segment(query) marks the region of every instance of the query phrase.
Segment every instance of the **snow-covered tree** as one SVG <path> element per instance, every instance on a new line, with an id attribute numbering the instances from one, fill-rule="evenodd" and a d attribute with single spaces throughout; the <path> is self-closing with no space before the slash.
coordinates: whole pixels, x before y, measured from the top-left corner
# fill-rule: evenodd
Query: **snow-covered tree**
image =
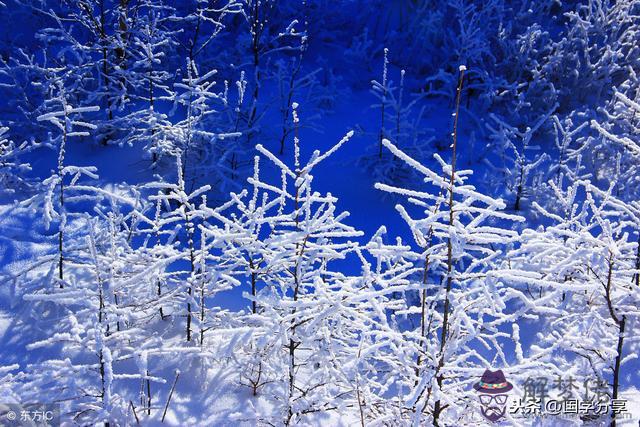
<path id="1" fill-rule="evenodd" d="M 218 2 L 210 2 L 206 0 L 194 0 L 196 1 L 186 2 L 181 6 L 185 9 L 183 14 L 178 13 L 174 19 L 180 22 L 182 29 L 181 34 L 178 41 L 183 51 L 183 56 L 187 59 L 188 63 L 195 65 L 199 68 L 204 67 L 211 67 L 211 64 L 202 63 L 205 61 L 204 57 L 207 52 L 207 48 L 212 47 L 217 36 L 226 28 L 225 19 L 233 15 L 243 13 L 243 2 L 236 0 L 226 0 Z"/>
<path id="2" fill-rule="evenodd" d="M 259 144 L 258 150 L 281 170 L 282 182 L 279 187 L 260 181 L 256 167 L 256 177 L 250 180 L 255 192 L 249 202 L 251 216 L 245 217 L 251 229 L 265 226 L 263 243 L 257 244 L 251 234 L 238 234 L 237 244 L 243 244 L 245 253 L 238 257 L 245 273 L 252 276 L 252 293 L 247 293 L 266 337 L 256 343 L 256 349 L 269 349 L 267 358 L 258 362 L 270 365 L 262 369 L 269 372 L 282 372 L 277 381 L 281 387 L 276 394 L 281 420 L 286 425 L 301 421 L 307 414 L 335 410 L 340 404 L 340 390 L 344 385 L 338 370 L 338 362 L 330 352 L 331 326 L 340 316 L 340 310 L 331 310 L 337 303 L 343 276 L 329 267 L 334 261 L 342 259 L 356 247 L 349 239 L 362 234 L 342 222 L 348 213 L 336 214 L 335 198 L 331 194 L 323 195 L 311 190 L 313 168 L 349 140 L 352 131 L 335 146 L 324 154 L 316 151 L 304 166 L 299 159 L 299 140 L 295 137 L 295 158 L 293 170 Z M 260 291 L 255 290 L 255 280 L 265 283 Z M 256 209 L 258 215 L 269 215 L 255 222 Z M 229 227 L 238 227 L 227 221 Z"/>
<path id="3" fill-rule="evenodd" d="M 130 144 L 140 141 L 146 144 L 145 149 L 150 152 L 154 163 L 158 160 L 157 135 L 159 126 L 167 123 L 167 116 L 161 113 L 163 107 L 157 103 L 171 99 L 173 92 L 171 82 L 173 77 L 170 66 L 172 66 L 169 54 L 173 52 L 177 43 L 175 37 L 177 30 L 169 30 L 169 24 L 174 14 L 173 9 L 159 2 L 149 0 L 137 6 L 136 26 L 129 31 L 130 45 L 130 65 L 126 71 L 126 78 L 130 93 L 132 99 L 146 104 L 147 108 L 137 108 L 123 117 L 121 126 L 126 132 L 125 142 Z"/>
<path id="4" fill-rule="evenodd" d="M 463 373 L 475 368 L 490 367 L 493 362 L 507 364 L 501 348 L 499 328 L 513 321 L 506 307 L 515 298 L 502 283 L 489 274 L 498 264 L 504 245 L 518 240 L 518 233 L 500 224 L 523 219 L 501 211 L 506 207 L 503 202 L 479 193 L 468 181 L 471 171 L 456 169 L 458 144 L 457 135 L 459 108 L 465 67 L 461 65 L 454 119 L 451 163 L 447 163 L 437 154 L 433 155 L 442 170 L 436 172 L 414 160 L 388 140 L 382 142 L 394 155 L 410 165 L 423 175 L 426 186 L 425 190 L 414 190 L 378 183 L 375 188 L 406 197 L 409 206 L 397 205 L 397 210 L 410 228 L 424 266 L 423 280 L 420 289 L 420 324 L 416 338 L 420 349 L 413 363 L 415 377 L 404 397 L 404 402 L 415 422 L 426 419 L 436 425 L 454 424 L 463 413 L 468 392 Z M 484 353 L 476 346 L 482 342 L 489 352 Z M 487 358 L 487 353 L 498 359 Z"/>
<path id="5" fill-rule="evenodd" d="M 46 51 L 52 55 L 57 54 L 59 61 L 80 80 L 84 80 L 89 83 L 82 86 L 76 95 L 81 97 L 82 105 L 102 105 L 106 115 L 102 120 L 97 122 L 99 139 L 103 144 L 107 144 L 111 138 L 115 136 L 117 130 L 112 121 L 116 116 L 116 112 L 129 102 L 126 79 L 121 73 L 128 69 L 129 32 L 131 21 L 129 15 L 134 9 L 130 1 L 85 0 L 65 2 L 58 7 L 47 10 L 34 4 L 35 11 L 50 17 L 53 25 L 40 31 L 39 37 L 44 41 Z M 76 25 L 68 25 L 73 21 Z"/>
<path id="6" fill-rule="evenodd" d="M 591 126 L 599 135 L 598 141 L 592 146 L 595 152 L 594 167 L 597 180 L 608 182 L 612 176 L 617 177 L 617 185 L 616 192 L 626 200 L 631 200 L 637 197 L 638 179 L 640 164 L 640 145 L 637 141 L 640 137 L 640 127 L 639 123 L 640 105 L 638 97 L 640 93 L 640 86 L 637 81 L 629 80 L 618 89 L 614 89 L 613 98 L 609 104 L 608 108 L 604 110 L 602 120 L 591 120 Z"/>
<path id="7" fill-rule="evenodd" d="M 65 254 L 65 287 L 61 289 L 44 286 L 31 286 L 23 298 L 43 316 L 35 321 L 57 319 L 44 337 L 38 338 L 28 346 L 29 351 L 41 348 L 62 348 L 65 357 L 57 358 L 55 350 L 51 356 L 28 367 L 30 388 L 47 391 L 47 400 L 53 402 L 64 402 L 65 408 L 77 422 L 118 422 L 133 418 L 129 411 L 130 399 L 116 389 L 116 382 L 134 380 L 164 383 L 162 378 L 150 376 L 149 369 L 141 372 L 130 371 L 127 361 L 135 357 L 137 353 L 157 348 L 158 341 L 145 331 L 146 324 L 157 314 L 157 303 L 144 280 L 148 274 L 165 266 L 166 259 L 149 265 L 130 245 L 130 222 L 135 216 L 123 213 L 138 208 L 137 196 L 116 191 L 111 193 L 96 191 L 98 195 L 84 201 L 95 200 L 98 215 L 78 214 L 74 222 L 83 224 L 74 228 L 73 243 Z M 24 280 L 29 280 L 40 272 L 36 269 L 24 273 Z"/>
<path id="8" fill-rule="evenodd" d="M 228 108 L 227 88 L 219 86 L 214 77 L 217 73 L 215 69 L 201 74 L 194 63 L 188 63 L 186 67 L 186 77 L 180 82 L 174 84 L 174 91 L 171 97 L 174 106 L 168 115 L 181 118 L 173 122 L 165 119 L 161 115 L 161 120 L 155 122 L 154 132 L 152 136 L 153 150 L 159 157 L 167 156 L 171 157 L 180 156 L 183 179 L 191 186 L 206 181 L 220 188 L 229 180 L 232 170 L 228 162 L 237 151 L 237 147 L 226 142 L 242 135 L 230 124 L 219 131 L 219 123 L 226 117 L 218 110 Z"/>
<path id="9" fill-rule="evenodd" d="M 257 296 L 264 281 L 263 276 L 267 274 L 276 274 L 272 267 L 269 271 L 265 267 L 269 238 L 278 222 L 278 218 L 282 204 L 280 195 L 270 195 L 259 188 L 260 159 L 257 155 L 255 158 L 253 179 L 251 183 L 252 191 L 244 190 L 237 194 L 231 192 L 230 201 L 211 211 L 211 216 L 218 222 L 203 229 L 204 239 L 210 238 L 212 247 L 221 252 L 218 264 L 227 266 L 229 273 L 246 284 L 245 291 L 249 295 L 250 305 L 248 309 L 249 315 L 244 321 L 247 327 L 259 329 L 262 322 L 259 314 L 261 310 L 258 304 Z M 265 338 L 258 338 L 256 333 L 245 346 L 238 346 L 236 357 L 238 359 L 241 372 L 241 383 L 250 387 L 254 396 L 258 394 L 266 384 L 273 382 L 278 375 L 265 361 L 275 349 L 273 343 L 269 343 Z"/>
<path id="10" fill-rule="evenodd" d="M 46 104 L 50 111 L 38 117 L 38 121 L 49 122 L 57 128 L 58 134 L 50 137 L 49 144 L 57 148 L 58 154 L 56 170 L 40 184 L 42 188 L 39 194 L 24 202 L 26 204 L 36 203 L 42 211 L 45 227 L 49 228 L 50 223 L 55 219 L 58 223 L 58 283 L 59 287 L 64 287 L 65 230 L 68 219 L 65 204 L 69 202 L 68 192 L 77 190 L 81 193 L 92 192 L 90 188 L 75 185 L 82 175 L 96 179 L 95 168 L 89 167 L 80 168 L 66 165 L 65 160 L 68 138 L 89 136 L 88 131 L 79 129 L 96 129 L 95 125 L 81 120 L 82 113 L 98 111 L 100 107 L 74 107 L 69 105 L 66 92 L 61 82 L 58 82 L 57 93 Z M 72 200 L 82 199 L 82 195 L 78 194 Z"/>
<path id="11" fill-rule="evenodd" d="M 566 176 L 573 180 L 578 180 L 584 175 L 582 161 L 583 152 L 589 147 L 589 140 L 580 134 L 588 127 L 589 123 L 586 119 L 586 114 L 577 111 L 562 120 L 556 115 L 551 116 L 554 127 L 555 136 L 554 140 L 555 146 L 558 152 L 558 156 L 556 164 L 551 166 L 550 172 L 556 176 L 554 177 L 556 184 L 560 183 L 561 176 Z"/>
<path id="12" fill-rule="evenodd" d="M 386 228 L 381 226 L 367 244 L 355 250 L 363 267 L 359 275 L 348 279 L 349 286 L 343 289 L 342 303 L 347 325 L 356 325 L 355 334 L 353 327 L 336 329 L 334 341 L 342 343 L 343 371 L 352 389 L 348 399 L 357 410 L 361 426 L 371 422 L 392 423 L 404 418 L 406 413 L 404 395 L 414 384 L 416 372 L 414 364 L 416 356 L 420 351 L 420 345 L 413 331 L 406 331 L 415 313 L 411 298 L 421 289 L 414 279 L 420 272 L 420 268 L 416 262 L 418 255 L 398 237 L 394 243 L 387 243 Z"/>
<path id="13" fill-rule="evenodd" d="M 640 180 L 639 0 L 446 0 L 352 0 L 338 4 L 331 0 L 13 0 L 0 4 L 0 153 L 0 284 L 0 360 L 0 402 L 59 402 L 64 423 L 87 425 L 179 424 L 200 425 L 478 425 L 480 403 L 471 387 L 486 369 L 503 369 L 517 393 L 528 376 L 567 377 L 598 381 L 601 401 L 626 398 L 627 386 L 633 386 L 640 322 Z M 359 111 L 368 150 L 342 150 L 352 132 L 327 151 L 323 140 L 301 141 L 302 128 L 312 129 L 329 108 L 341 113 L 325 122 L 328 128 L 344 125 Z M 362 226 L 372 227 L 392 199 L 400 216 L 366 237 L 343 212 L 337 193 L 350 195 L 349 205 L 366 211 Z M 343 160 L 354 154 L 376 184 L 373 191 Z M 332 169 L 321 185 L 339 185 L 333 193 L 317 191 L 320 169 Z M 622 423 L 612 411 L 596 421 L 608 424 Z M 505 414 L 507 424 L 527 423 L 519 414 Z M 460 165 L 477 162 L 481 178 Z M 373 109 L 355 105 L 369 94 Z M 567 422 L 595 421 L 596 412 Z M 526 220 L 504 209 L 527 211 Z M 444 138 L 431 138 L 452 123 Z"/>
<path id="14" fill-rule="evenodd" d="M 23 383 L 25 374 L 21 371 L 19 371 L 20 365 L 16 364 L 11 364 L 13 365 L 0 366 L 0 395 L 2 395 L 5 400 L 5 404 L 10 403 L 19 403 L 21 400 L 19 389 L 20 385 Z"/>
<path id="15" fill-rule="evenodd" d="M 370 92 L 376 99 L 376 103 L 371 106 L 379 111 L 379 127 L 375 135 L 376 143 L 368 148 L 366 153 L 360 162 L 376 181 L 387 183 L 391 182 L 402 183 L 408 182 L 415 178 L 414 169 L 409 167 L 403 162 L 384 151 L 382 141 L 388 138 L 407 153 L 418 159 L 424 158 L 426 147 L 435 139 L 428 136 L 431 129 L 423 127 L 424 109 L 419 103 L 424 97 L 422 93 L 413 94 L 408 92 L 405 86 L 406 70 L 400 70 L 399 81 L 397 88 L 390 77 L 389 62 L 389 51 L 386 47 L 383 51 L 383 69 L 381 81 L 372 80 Z"/>
<path id="16" fill-rule="evenodd" d="M 25 190 L 28 185 L 28 179 L 26 175 L 31 169 L 30 164 L 20 158 L 33 148 L 35 144 L 32 144 L 26 141 L 18 145 L 14 141 L 10 140 L 8 134 L 9 128 L 0 126 L 0 186 L 2 192 L 10 194 L 20 190 Z"/>
<path id="17" fill-rule="evenodd" d="M 637 20 L 637 0 L 626 0 L 614 2 L 606 0 L 595 0 L 588 2 L 580 2 L 570 5 L 565 15 L 567 22 L 565 35 L 553 44 L 553 50 L 544 61 L 543 70 L 547 80 L 553 84 L 562 104 L 572 101 L 582 103 L 589 100 L 607 101 L 611 89 L 626 80 L 629 70 L 639 65 L 636 45 L 640 32 Z M 568 76 L 566 70 L 572 71 Z"/>
<path id="18" fill-rule="evenodd" d="M 246 0 L 244 15 L 249 28 L 249 35 L 248 48 L 250 52 L 253 78 L 252 83 L 250 106 L 246 128 L 253 131 L 265 111 L 260 111 L 258 103 L 261 97 L 263 81 L 266 73 L 264 69 L 265 63 L 272 55 L 283 52 L 303 53 L 306 46 L 306 38 L 305 34 L 297 31 L 295 27 L 299 22 L 295 19 L 289 22 L 284 29 L 276 27 L 271 20 L 277 10 L 275 0 Z M 293 43 L 297 40 L 302 40 L 297 46 Z M 253 133 L 249 133 L 249 139 Z"/>
<path id="19" fill-rule="evenodd" d="M 516 271 L 511 276 L 515 285 L 525 286 L 528 294 L 539 294 L 545 302 L 538 307 L 545 311 L 543 331 L 537 335 L 541 342 L 536 349 L 538 354 L 554 358 L 554 364 L 582 380 L 603 383 L 605 395 L 597 397 L 606 404 L 620 398 L 625 364 L 636 358 L 638 342 L 630 331 L 637 327 L 639 290 L 638 285 L 639 262 L 638 243 L 640 211 L 637 202 L 629 204 L 615 197 L 612 184 L 605 192 L 586 181 L 574 183 L 565 189 L 552 185 L 563 209 L 554 212 L 535 206 L 552 223 L 548 226 L 523 231 L 521 246 L 509 256 Z M 616 424 L 615 414 L 610 413 L 603 416 L 610 419 L 612 425 Z"/>
<path id="20" fill-rule="evenodd" d="M 304 74 L 302 69 L 304 56 L 307 49 L 308 40 L 306 35 L 301 35 L 300 42 L 299 51 L 297 55 L 278 61 L 276 66 L 277 70 L 274 77 L 278 85 L 278 89 L 280 100 L 280 113 L 282 117 L 282 129 L 280 139 L 280 147 L 279 154 L 283 156 L 285 148 L 285 143 L 298 125 L 295 121 L 294 114 L 295 114 L 294 99 L 301 101 L 303 91 L 309 91 L 315 82 L 315 76 L 320 70 L 318 69 L 309 73 Z M 307 117 L 304 122 L 308 124 L 311 118 Z"/>
<path id="21" fill-rule="evenodd" d="M 514 197 L 513 209 L 519 212 L 523 199 L 531 195 L 530 184 L 532 173 L 548 159 L 547 153 L 541 152 L 541 147 L 532 143 L 533 138 L 553 113 L 558 106 L 554 106 L 548 113 L 538 118 L 533 126 L 528 126 L 523 130 L 509 125 L 493 113 L 490 116 L 496 125 L 487 125 L 492 134 L 493 144 L 500 155 L 500 166 L 494 166 L 490 161 L 486 160 L 490 167 L 498 170 L 492 173 L 503 176 L 503 184 L 506 188 L 508 195 Z"/>
<path id="22" fill-rule="evenodd" d="M 182 164 L 181 156 L 177 155 L 176 168 L 177 180 L 176 184 L 166 183 L 151 184 L 152 187 L 159 187 L 158 195 L 150 196 L 150 200 L 156 200 L 167 207 L 167 212 L 159 216 L 154 226 L 157 230 L 172 227 L 182 231 L 183 245 L 183 259 L 188 262 L 188 269 L 184 275 L 179 292 L 183 293 L 186 309 L 183 314 L 186 319 L 186 341 L 191 341 L 193 332 L 194 311 L 196 307 L 200 306 L 196 301 L 194 294 L 194 288 L 199 287 L 202 302 L 207 292 L 206 284 L 210 279 L 207 272 L 200 269 L 199 264 L 204 267 L 207 255 L 201 248 L 206 249 L 206 242 L 199 241 L 202 238 L 199 227 L 210 215 L 206 205 L 205 193 L 210 190 L 211 186 L 203 186 L 193 191 L 189 190 L 184 179 L 184 168 Z M 201 306 L 201 311 L 202 321 L 204 321 L 204 306 Z M 201 330 L 201 338 L 204 329 L 202 325 Z"/>

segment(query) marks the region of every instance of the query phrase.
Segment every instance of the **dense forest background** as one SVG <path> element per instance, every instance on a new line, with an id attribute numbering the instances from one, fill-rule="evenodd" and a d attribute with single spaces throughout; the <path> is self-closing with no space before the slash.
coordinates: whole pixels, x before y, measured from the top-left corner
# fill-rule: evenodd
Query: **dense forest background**
<path id="1" fill-rule="evenodd" d="M 540 411 L 506 411 L 505 425 L 635 425 L 640 417 L 639 336 L 640 292 L 640 0 L 424 0 L 61 0 L 0 0 L 0 404 L 56 403 L 63 421 L 83 425 L 483 425 L 474 385 L 486 369 L 502 369 L 514 387 L 511 402 L 531 398 Z M 590 401 L 580 414 L 547 414 L 545 399 Z"/>

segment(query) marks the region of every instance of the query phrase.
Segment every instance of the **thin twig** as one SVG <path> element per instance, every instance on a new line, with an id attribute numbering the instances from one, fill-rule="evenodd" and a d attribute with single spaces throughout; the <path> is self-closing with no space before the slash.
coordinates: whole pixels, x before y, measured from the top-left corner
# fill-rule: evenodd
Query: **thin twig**
<path id="1" fill-rule="evenodd" d="M 164 409 L 163 414 L 161 421 L 162 422 L 164 422 L 165 417 L 172 397 L 180 372 L 178 369 L 176 372 L 176 376 L 169 394 L 167 402 Z"/>

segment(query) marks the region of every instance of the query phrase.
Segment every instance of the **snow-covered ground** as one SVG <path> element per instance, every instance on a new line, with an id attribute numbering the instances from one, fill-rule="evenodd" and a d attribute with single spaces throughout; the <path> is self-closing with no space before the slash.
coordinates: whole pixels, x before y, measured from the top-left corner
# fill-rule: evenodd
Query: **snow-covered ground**
<path id="1" fill-rule="evenodd" d="M 477 391 L 509 391 L 511 401 L 564 387 L 562 397 L 607 401 L 617 391 L 629 410 L 616 425 L 640 424 L 640 237 L 639 149 L 640 79 L 638 0 L 569 2 L 518 0 L 463 1 L 351 0 L 347 2 L 282 0 L 166 1 L 91 0 L 75 2 L 1 0 L 0 9 L 0 151 L 0 404 L 20 402 L 60 403 L 63 425 L 324 426 L 512 425 L 535 426 L 611 425 L 610 413 L 534 417 L 506 414 L 495 424 L 482 415 Z"/>

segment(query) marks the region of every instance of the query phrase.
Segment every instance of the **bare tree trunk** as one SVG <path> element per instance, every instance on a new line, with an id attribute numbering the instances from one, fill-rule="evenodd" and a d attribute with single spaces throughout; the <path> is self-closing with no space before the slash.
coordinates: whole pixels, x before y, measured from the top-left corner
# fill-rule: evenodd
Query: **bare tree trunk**
<path id="1" fill-rule="evenodd" d="M 114 295 L 113 293 L 114 299 L 114 303 L 117 308 L 118 304 L 118 297 L 116 292 L 114 290 Z M 116 330 L 119 331 L 121 330 L 119 319 L 116 315 Z"/>
<path id="2" fill-rule="evenodd" d="M 638 232 L 638 242 L 636 258 L 635 267 L 638 272 L 635 273 L 634 278 L 635 285 L 636 287 L 640 287 L 640 229 Z"/>
<path id="3" fill-rule="evenodd" d="M 193 276 L 195 271 L 195 261 L 194 238 L 193 224 L 192 223 L 188 213 L 187 213 L 185 209 L 185 220 L 187 231 L 190 265 L 190 280 Z M 192 283 L 189 283 L 187 290 L 188 297 L 187 304 L 186 338 L 187 341 L 191 341 L 192 329 L 192 323 L 191 300 L 193 293 Z"/>
<path id="4" fill-rule="evenodd" d="M 383 153 L 383 144 L 382 142 L 385 137 L 384 129 L 385 123 L 385 113 L 386 97 L 387 93 L 386 86 L 383 90 L 383 96 L 381 104 L 381 122 L 379 134 L 379 157 L 381 160 Z"/>
<path id="5" fill-rule="evenodd" d="M 192 324 L 191 299 L 193 294 L 193 290 L 191 284 L 187 288 L 188 297 L 187 306 L 187 312 L 186 335 L 186 340 L 191 342 Z M 189 245 L 190 255 L 191 273 L 192 277 L 195 270 L 194 262 L 193 237 L 191 231 L 189 231 Z"/>
<path id="6" fill-rule="evenodd" d="M 285 140 L 289 132 L 287 128 L 287 123 L 291 110 L 292 103 L 295 90 L 295 83 L 300 71 L 302 63 L 304 50 L 304 45 L 301 45 L 301 49 L 300 53 L 296 67 L 292 72 L 289 81 L 287 97 L 287 102 L 284 107 L 283 114 L 282 133 L 280 143 L 280 149 L 279 154 L 283 156 L 284 152 Z"/>
<path id="7" fill-rule="evenodd" d="M 251 275 L 251 291 L 253 299 L 252 302 L 252 312 L 253 314 L 257 314 L 257 303 L 255 299 L 257 295 L 257 276 L 256 272 L 252 272 Z"/>
<path id="8" fill-rule="evenodd" d="M 520 209 L 521 198 L 522 196 L 524 185 L 524 167 L 523 165 L 519 165 L 520 170 L 516 195 L 514 206 L 514 211 L 519 211 Z"/>
<path id="9" fill-rule="evenodd" d="M 444 305 L 443 310 L 443 320 L 440 344 L 440 357 L 438 365 L 438 371 L 440 371 L 444 365 L 444 351 L 447 340 L 450 304 L 450 300 L 449 296 L 452 286 L 453 264 L 454 262 L 453 257 L 451 236 L 447 242 L 447 276 Z M 457 88 L 456 105 L 454 121 L 452 154 L 450 184 L 449 193 L 449 229 L 453 227 L 455 218 L 454 211 L 454 198 L 457 146 L 457 129 L 460 103 L 464 78 L 464 68 L 461 68 L 458 86 Z M 434 403 L 433 420 L 434 426 L 439 427 L 439 419 L 441 412 L 444 408 L 439 399 Z M 437 384 L 441 390 L 443 383 L 443 376 L 440 372 L 437 377 Z"/>
<path id="10" fill-rule="evenodd" d="M 99 32 L 100 30 L 101 41 L 103 45 L 102 49 L 103 59 L 103 73 L 105 81 L 105 87 L 108 87 L 110 84 L 110 80 L 108 66 L 108 56 L 107 41 L 106 32 L 105 13 L 105 9 L 104 0 L 100 4 L 100 25 Z M 111 103 L 107 89 L 107 111 L 108 119 L 111 120 L 113 119 L 113 115 Z M 102 140 L 103 145 L 107 145 L 108 138 Z"/>
<path id="11" fill-rule="evenodd" d="M 65 110 L 65 124 L 63 132 L 63 136 L 59 150 L 57 170 L 60 181 L 59 203 L 60 203 L 61 218 L 58 235 L 58 251 L 59 253 L 58 266 L 59 288 L 64 288 L 64 283 L 63 264 L 64 256 L 63 252 L 64 230 L 66 220 L 64 192 L 64 161 L 66 152 L 67 132 L 66 122 L 67 120 L 66 105 L 62 105 Z"/>
<path id="12" fill-rule="evenodd" d="M 613 275 L 614 263 L 613 256 L 610 252 L 609 258 L 607 280 L 605 287 L 605 297 L 610 316 L 618 327 L 617 353 L 614 364 L 613 371 L 612 399 L 618 399 L 619 384 L 621 369 L 621 361 L 623 357 L 624 334 L 626 323 L 626 316 L 624 315 L 619 318 L 615 311 L 611 297 L 611 289 L 613 285 Z M 611 427 L 615 427 L 616 423 L 615 414 L 612 414 L 612 420 L 610 424 Z"/>
<path id="13" fill-rule="evenodd" d="M 128 27 L 127 22 L 128 8 L 129 0 L 119 0 L 119 10 L 118 27 L 120 43 L 124 45 L 124 42 L 127 37 Z M 122 63 L 125 59 L 126 55 L 126 51 L 123 46 L 118 46 L 116 49 L 116 55 L 121 67 Z"/>
<path id="14" fill-rule="evenodd" d="M 147 415 L 151 416 L 151 407 L 152 399 L 150 387 L 150 381 L 148 378 L 146 379 L 147 397 Z M 149 371 L 147 369 L 146 373 L 147 378 L 149 375 Z"/>
<path id="15" fill-rule="evenodd" d="M 296 329 L 295 319 L 293 319 L 291 329 L 291 337 L 288 344 L 289 360 L 288 378 L 289 382 L 288 397 L 288 404 L 287 402 L 288 410 L 287 417 L 285 425 L 289 426 L 293 418 L 293 409 L 291 405 L 291 402 L 293 398 L 295 389 L 296 352 L 299 343 L 295 341 L 293 337 Z M 298 301 L 299 285 L 299 279 L 297 273 L 297 265 L 294 279 L 295 281 L 295 286 L 293 296 L 294 301 Z M 291 313 L 295 315 L 295 307 Z"/>
<path id="16" fill-rule="evenodd" d="M 62 220 L 59 227 L 58 240 L 58 247 L 59 255 L 58 266 L 59 288 L 64 288 L 63 279 L 64 281 L 63 268 L 63 242 L 64 226 Z M 63 178 L 60 174 L 60 199 L 61 211 L 64 210 L 64 189 Z"/>
<path id="17" fill-rule="evenodd" d="M 105 374 L 106 376 L 103 349 L 99 347 L 98 351 L 99 365 L 99 369 L 101 381 L 101 398 L 103 402 L 105 397 L 106 391 L 105 381 L 106 383 Z M 104 311 L 105 306 L 104 301 L 103 286 L 99 279 L 98 287 L 99 285 L 99 310 L 98 315 L 99 319 L 98 327 L 102 328 L 103 321 L 105 320 Z M 109 422 L 104 422 L 105 427 L 109 427 Z M 108 323 L 107 325 L 107 335 L 108 333 Z M 102 330 L 99 331 L 102 333 Z"/>
<path id="18" fill-rule="evenodd" d="M 154 85 L 151 74 L 151 70 L 149 70 L 149 75 L 148 79 L 149 83 L 149 106 L 151 111 L 155 110 L 154 109 Z M 152 154 L 152 164 L 155 165 L 158 159 L 157 152 L 154 150 Z M 152 136 L 152 147 L 155 149 L 155 138 L 156 130 L 154 127 L 151 132 Z"/>
<path id="19" fill-rule="evenodd" d="M 359 378 L 360 377 L 356 376 L 356 395 L 358 403 L 359 413 L 360 417 L 360 421 L 361 427 L 365 427 L 365 422 L 364 407 L 365 403 L 362 398 L 361 395 Z M 358 351 L 358 359 L 360 359 L 361 355 L 362 345 L 360 345 L 360 347 Z"/>
<path id="20" fill-rule="evenodd" d="M 289 425 L 293 418 L 293 411 L 291 401 L 293 398 L 295 387 L 295 367 L 296 369 L 295 361 L 296 359 L 295 352 L 297 344 L 292 338 L 290 338 L 288 347 L 289 355 L 289 363 L 288 378 L 289 382 L 288 399 L 288 404 L 287 402 L 288 410 L 287 417 L 285 425 Z"/>
<path id="21" fill-rule="evenodd" d="M 164 421 L 172 396 L 175 389 L 176 384 L 179 377 L 180 373 L 181 372 L 177 371 L 176 376 L 172 385 L 172 387 L 169 394 L 167 402 L 164 409 L 162 419 L 161 417 L 161 422 L 165 422 Z"/>
<path id="22" fill-rule="evenodd" d="M 289 363 L 288 378 L 289 382 L 288 393 L 288 410 L 287 417 L 285 421 L 285 425 L 290 425 L 294 415 L 291 403 L 294 394 L 295 388 L 296 351 L 296 350 L 300 343 L 295 341 L 293 337 L 294 337 L 296 329 L 296 325 L 294 316 L 292 316 L 291 334 L 288 347 L 289 355 Z M 298 300 L 300 283 L 300 279 L 298 276 L 298 266 L 296 263 L 295 268 L 294 279 L 295 287 L 294 285 L 293 300 L 294 302 Z M 296 215 L 295 220 L 296 229 L 299 230 L 299 192 L 299 188 L 297 185 L 294 199 L 294 203 Z M 300 258 L 301 258 L 306 246 L 306 236 L 300 247 Z M 297 161 L 295 165 L 296 183 L 300 175 L 299 165 Z M 292 310 L 292 315 L 295 314 L 296 311 L 295 306 Z M 297 243 L 295 247 L 299 247 Z"/>
<path id="23" fill-rule="evenodd" d="M 160 298 L 162 294 L 161 287 L 161 283 L 159 279 L 157 282 L 157 294 L 158 298 Z M 159 312 L 160 315 L 162 320 L 164 320 L 165 316 L 163 312 L 163 308 L 162 305 L 160 305 Z"/>
<path id="24" fill-rule="evenodd" d="M 424 340 L 426 336 L 427 329 L 426 328 L 426 289 L 423 289 L 421 293 L 421 312 L 420 327 L 421 333 L 420 337 Z M 417 357 L 416 364 L 416 370 L 415 368 L 416 376 L 415 385 L 418 385 L 420 378 L 420 366 L 422 362 L 422 353 L 419 353 Z M 423 286 L 427 287 L 426 286 L 428 278 L 429 261 L 429 257 L 427 254 L 425 257 L 425 263 L 423 273 Z M 427 243 L 427 250 L 430 243 L 431 235 L 431 228 L 429 235 Z M 422 348 L 422 342 L 421 345 Z"/>
<path id="25" fill-rule="evenodd" d="M 619 328 L 618 332 L 617 351 L 617 355 L 616 355 L 613 373 L 613 382 L 612 399 L 614 400 L 618 399 L 619 389 L 619 384 L 621 368 L 621 362 L 623 353 L 624 337 L 626 321 L 626 316 L 623 315 L 618 324 Z M 610 427 L 616 427 L 616 423 L 615 414 L 612 414 L 612 419 Z"/>
<path id="26" fill-rule="evenodd" d="M 138 425 L 140 424 L 138 416 L 136 412 L 135 407 L 133 404 L 131 400 L 129 400 L 130 405 L 129 405 L 131 409 L 133 414 L 136 421 L 136 425 Z"/>
<path id="27" fill-rule="evenodd" d="M 252 42 L 251 46 L 251 50 L 253 58 L 254 74 L 254 87 L 252 95 L 252 100 L 251 109 L 247 123 L 248 130 L 247 137 L 249 144 L 251 140 L 251 128 L 253 127 L 257 114 L 257 106 L 260 90 L 260 82 L 261 78 L 260 69 L 260 39 L 262 34 L 263 28 L 261 28 L 260 15 L 260 2 L 257 0 L 253 0 L 253 5 L 251 25 Z"/>
<path id="28" fill-rule="evenodd" d="M 258 395 L 258 390 L 261 385 L 260 381 L 262 374 L 262 363 L 263 362 L 259 361 L 258 366 L 258 370 L 256 378 L 256 380 L 254 381 L 250 379 L 250 381 L 252 389 L 252 393 L 253 397 Z"/>
<path id="29" fill-rule="evenodd" d="M 162 284 L 160 279 L 157 279 L 157 294 L 159 301 L 162 295 Z M 159 313 L 163 321 L 165 318 L 162 305 L 160 305 L 159 309 Z M 156 241 L 156 245 L 160 243 L 160 237 L 159 230 L 155 232 Z M 155 215 L 159 215 L 158 213 Z"/>

